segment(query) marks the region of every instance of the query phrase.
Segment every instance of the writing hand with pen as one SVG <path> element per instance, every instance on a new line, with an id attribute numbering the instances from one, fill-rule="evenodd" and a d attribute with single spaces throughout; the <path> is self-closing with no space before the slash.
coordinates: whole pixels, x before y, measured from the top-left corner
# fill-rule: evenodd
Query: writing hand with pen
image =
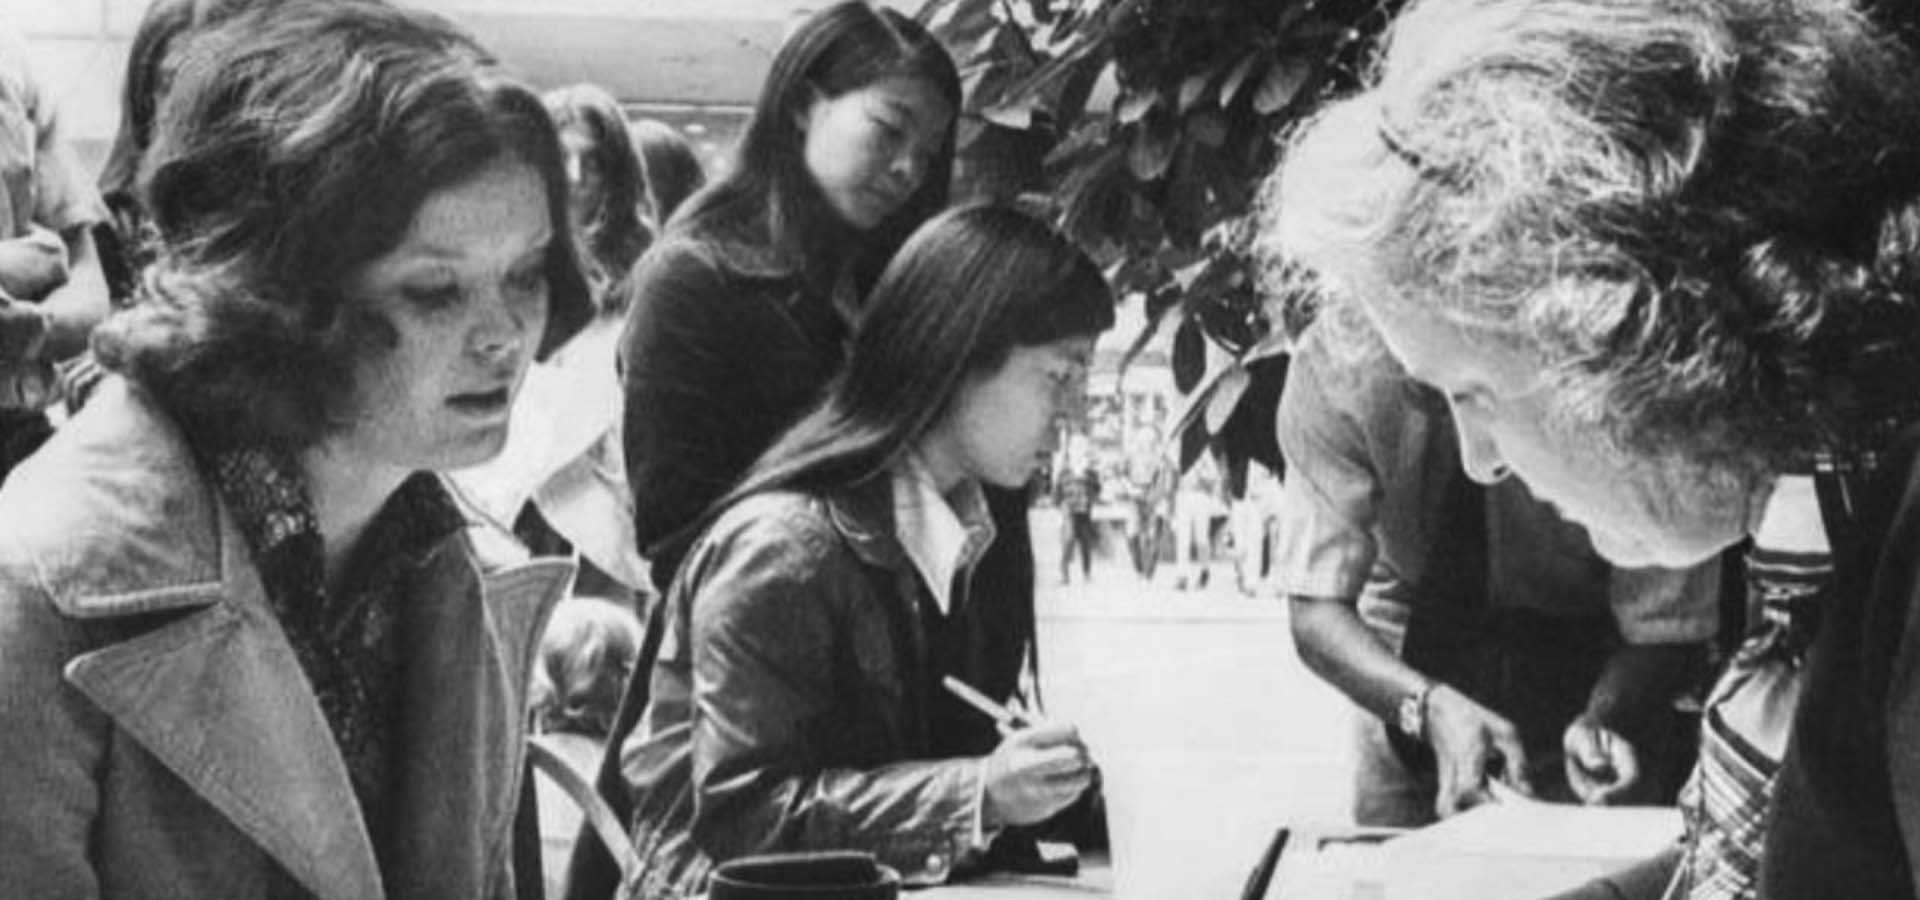
<path id="1" fill-rule="evenodd" d="M 1013 712 L 951 676 L 944 681 L 949 691 L 995 720 L 1003 738 L 986 759 L 983 816 L 987 827 L 1034 824 L 1045 820 L 1071 805 L 1093 782 L 1096 769 L 1076 729 L 1070 724 L 1049 722 L 1030 715 Z"/>
<path id="2" fill-rule="evenodd" d="M 1637 754 L 1630 742 L 1584 713 L 1572 722 L 1564 732 L 1562 741 L 1568 784 L 1581 802 L 1588 805 L 1603 805 L 1613 801 L 1634 787 L 1639 782 L 1640 770 Z"/>
<path id="3" fill-rule="evenodd" d="M 1426 737 L 1435 754 L 1438 771 L 1438 788 L 1435 804 L 1436 815 L 1444 818 L 1494 799 L 1489 783 L 1499 779 L 1523 796 L 1532 796 L 1534 791 L 1527 779 L 1527 760 L 1518 729 L 1512 723 L 1448 685 L 1439 684 L 1427 696 Z"/>

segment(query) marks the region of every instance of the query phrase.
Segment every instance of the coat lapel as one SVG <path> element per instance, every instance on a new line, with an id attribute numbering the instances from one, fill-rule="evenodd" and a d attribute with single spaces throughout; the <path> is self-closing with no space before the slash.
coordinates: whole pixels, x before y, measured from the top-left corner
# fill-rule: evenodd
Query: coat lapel
<path id="1" fill-rule="evenodd" d="M 520 797 L 527 701 L 525 689 L 539 635 L 552 608 L 567 591 L 574 568 L 567 560 L 543 559 L 481 576 L 456 542 L 435 555 L 421 576 L 450 587 L 410 609 L 406 695 L 404 795 L 397 811 L 395 871 L 391 873 L 395 896 L 463 900 L 501 895 L 503 886 L 493 882 L 513 848 L 497 844 L 510 835 L 510 821 Z"/>
<path id="2" fill-rule="evenodd" d="M 77 479 L 78 509 L 101 518 L 110 565 L 83 559 L 55 559 L 66 576 L 52 601 L 64 614 L 128 636 L 72 658 L 65 677 L 115 724 L 321 900 L 378 900 L 386 896 L 378 861 L 336 741 L 291 646 L 271 612 L 244 538 L 203 479 L 175 428 L 142 391 L 114 378 L 64 432 L 75 469 L 37 471 L 37 484 Z M 477 527 L 442 547 L 420 574 L 423 589 L 408 601 L 410 628 L 401 753 L 407 792 L 398 805 L 399 849 L 388 876 L 397 896 L 468 899 L 501 894 L 506 870 L 505 823 L 519 797 L 526 682 L 541 626 L 568 584 L 574 566 L 566 560 L 534 560 L 506 534 Z"/>
<path id="3" fill-rule="evenodd" d="M 220 582 L 175 589 L 162 605 L 180 608 L 206 603 L 205 607 L 165 626 L 76 657 L 67 667 L 67 678 L 148 751 L 248 835 L 320 900 L 364 900 L 385 897 L 372 845 L 336 742 L 292 649 L 268 609 L 260 581 L 247 556 L 243 540 L 223 513 L 220 518 Z M 116 598 L 94 598 L 85 605 L 101 613 L 114 608 Z M 135 601 L 146 611 L 156 607 L 156 598 L 146 594 Z"/>

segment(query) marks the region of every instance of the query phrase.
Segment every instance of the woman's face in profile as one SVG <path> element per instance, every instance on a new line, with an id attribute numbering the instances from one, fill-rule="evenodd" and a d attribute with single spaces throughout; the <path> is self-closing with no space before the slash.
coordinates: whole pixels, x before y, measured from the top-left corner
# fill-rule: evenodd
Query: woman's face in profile
<path id="1" fill-rule="evenodd" d="M 1536 497 L 1555 506 L 1563 517 L 1585 528 L 1595 549 L 1615 565 L 1683 567 L 1697 563 L 1746 536 L 1756 525 L 1771 483 L 1692 461 L 1681 450 L 1653 459 L 1618 452 L 1603 423 L 1582 418 L 1551 381 L 1539 356 L 1526 350 L 1518 338 L 1475 333 L 1405 302 L 1367 302 L 1366 313 L 1392 352 L 1412 376 L 1445 394 L 1458 433 L 1463 467 L 1478 482 L 1493 483 L 1510 472 L 1519 476 Z"/>
<path id="2" fill-rule="evenodd" d="M 1083 402 L 1095 341 L 1093 336 L 1076 336 L 1038 345 L 1014 347 L 1005 363 L 993 372 L 976 372 L 963 379 L 946 415 L 922 442 L 922 453 L 945 455 L 966 476 L 990 485 L 1018 489 L 1050 460 L 1056 448 L 1062 418 Z"/>
<path id="3" fill-rule="evenodd" d="M 354 454 L 369 463 L 409 470 L 443 470 L 477 464 L 495 456 L 505 443 L 510 407 L 545 332 L 548 313 L 547 250 L 556 233 L 549 219 L 546 190 L 538 170 L 516 160 L 500 160 L 462 182 L 427 196 L 398 247 L 360 268 L 347 281 L 347 292 L 389 329 L 387 345 L 365 347 L 355 367 L 354 420 L 329 448 Z"/>
<path id="4" fill-rule="evenodd" d="M 955 113 L 932 82 L 921 78 L 896 75 L 830 98 L 815 99 L 801 123 L 806 168 L 827 200 L 843 220 L 862 230 L 871 228 L 902 207 L 925 181 L 943 147 Z"/>

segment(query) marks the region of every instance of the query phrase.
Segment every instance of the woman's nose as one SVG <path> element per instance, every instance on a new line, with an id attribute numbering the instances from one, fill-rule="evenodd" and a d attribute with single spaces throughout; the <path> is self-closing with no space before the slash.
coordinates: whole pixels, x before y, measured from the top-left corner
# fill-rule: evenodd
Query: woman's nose
<path id="1" fill-rule="evenodd" d="M 927 154 L 918 147 L 910 147 L 896 154 L 890 173 L 909 191 L 917 189 L 925 175 L 928 167 Z"/>
<path id="2" fill-rule="evenodd" d="M 1502 481 L 1511 474 L 1510 468 L 1500 453 L 1496 442 L 1485 428 L 1470 416 L 1461 416 L 1456 408 L 1454 417 L 1458 433 L 1462 466 L 1469 477 L 1480 484 L 1490 485 Z"/>
<path id="3" fill-rule="evenodd" d="M 521 348 L 527 332 L 526 323 L 505 296 L 496 296 L 484 304 L 470 336 L 470 348 L 479 356 L 489 362 L 497 362 L 509 357 Z"/>

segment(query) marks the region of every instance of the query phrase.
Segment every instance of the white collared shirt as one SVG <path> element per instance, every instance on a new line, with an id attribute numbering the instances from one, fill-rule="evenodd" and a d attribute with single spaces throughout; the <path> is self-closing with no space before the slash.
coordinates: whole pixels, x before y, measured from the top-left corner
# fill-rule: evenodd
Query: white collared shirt
<path id="1" fill-rule="evenodd" d="M 892 478 L 895 536 L 926 583 L 941 615 L 952 613 L 954 582 L 957 574 L 971 570 L 997 536 L 979 483 L 965 480 L 949 497 L 941 495 L 931 474 L 916 456 L 909 456 L 904 464 L 895 467 Z"/>

